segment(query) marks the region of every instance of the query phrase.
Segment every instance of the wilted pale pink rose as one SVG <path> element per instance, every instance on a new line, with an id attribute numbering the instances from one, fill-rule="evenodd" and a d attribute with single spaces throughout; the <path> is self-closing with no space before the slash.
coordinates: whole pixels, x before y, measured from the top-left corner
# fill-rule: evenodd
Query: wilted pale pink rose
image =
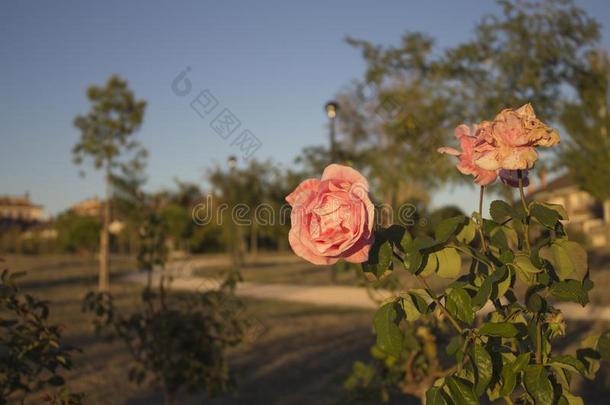
<path id="1" fill-rule="evenodd" d="M 361 263 L 367 261 L 370 248 L 373 241 L 374 207 L 368 195 L 369 189 L 367 180 L 357 171 L 347 166 L 331 164 L 324 170 L 321 180 L 309 179 L 302 182 L 285 200 L 292 206 L 291 219 L 291 229 L 289 233 L 289 243 L 296 254 L 314 264 L 333 264 L 341 258 L 354 263 Z"/>
<path id="2" fill-rule="evenodd" d="M 500 112 L 493 121 L 483 123 L 478 127 L 476 135 L 477 140 L 474 146 L 475 157 L 474 164 L 486 170 L 520 170 L 531 169 L 538 157 L 536 146 L 549 147 L 559 143 L 559 134 L 554 130 L 538 120 L 531 105 L 527 104 L 515 110 L 507 109 Z"/>
<path id="3" fill-rule="evenodd" d="M 482 169 L 474 163 L 475 156 L 473 147 L 477 137 L 470 135 L 470 128 L 466 125 L 462 124 L 455 129 L 455 137 L 459 140 L 462 151 L 449 147 L 442 147 L 438 149 L 438 152 L 452 155 L 459 157 L 459 162 L 456 167 L 462 173 L 468 175 L 472 175 L 475 177 L 474 182 L 482 186 L 486 186 L 494 182 L 497 176 L 496 171 Z"/>

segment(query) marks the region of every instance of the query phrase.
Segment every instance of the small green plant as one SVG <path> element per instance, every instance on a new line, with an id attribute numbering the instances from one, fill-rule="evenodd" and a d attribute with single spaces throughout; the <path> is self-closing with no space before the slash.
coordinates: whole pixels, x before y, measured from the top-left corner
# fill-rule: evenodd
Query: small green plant
<path id="1" fill-rule="evenodd" d="M 0 405 L 12 401 L 24 401 L 33 394 L 41 395 L 39 400 L 54 404 L 81 404 L 84 394 L 70 392 L 65 386 L 65 381 L 61 374 L 61 370 L 69 370 L 72 366 L 71 355 L 76 349 L 63 343 L 61 339 L 61 330 L 59 326 L 48 323 L 49 309 L 48 303 L 20 291 L 16 282 L 25 273 L 12 273 L 4 269 L 0 278 Z"/>
<path id="2" fill-rule="evenodd" d="M 179 295 L 171 292 L 168 287 L 171 280 L 162 274 L 155 282 L 153 267 L 163 267 L 166 261 L 165 236 L 165 223 L 152 211 L 141 227 L 140 251 L 138 257 L 140 268 L 148 273 L 148 283 L 141 295 L 141 307 L 132 312 L 125 311 L 114 304 L 113 297 L 107 293 L 90 292 L 84 300 L 83 309 L 94 314 L 96 330 L 110 339 L 117 338 L 125 343 L 134 363 L 129 372 L 129 379 L 139 384 L 149 380 L 162 388 L 166 404 L 174 403 L 177 395 L 183 391 L 194 392 L 205 391 L 210 397 L 231 389 L 234 381 L 226 359 L 226 350 L 242 342 L 244 331 L 244 321 L 238 316 L 244 307 L 233 294 L 234 282 L 230 280 L 217 289 L 198 293 L 194 295 Z"/>

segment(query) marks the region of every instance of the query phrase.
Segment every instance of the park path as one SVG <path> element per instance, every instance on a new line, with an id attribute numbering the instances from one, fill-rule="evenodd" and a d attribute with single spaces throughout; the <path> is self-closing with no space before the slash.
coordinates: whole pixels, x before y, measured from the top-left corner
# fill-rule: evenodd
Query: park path
<path id="1" fill-rule="evenodd" d="M 382 301 L 393 296 L 392 292 L 384 290 L 376 290 L 367 292 L 365 288 L 359 287 L 331 285 L 327 286 L 286 284 L 276 283 L 264 284 L 249 282 L 241 282 L 237 284 L 236 291 L 239 296 L 259 299 L 284 301 L 315 305 L 375 310 L 380 304 L 374 300 Z M 192 261 L 185 265 L 185 262 L 169 265 L 164 274 L 170 274 L 172 278 L 171 285 L 172 289 L 183 291 L 206 291 L 218 289 L 222 280 L 218 279 L 202 277 L 192 275 L 192 268 L 202 266 L 200 262 Z M 583 308 L 576 303 L 562 303 L 553 304 L 556 308 L 560 309 L 566 319 L 588 321 L 594 321 L 599 320 L 610 321 L 610 307 L 595 306 L 590 304 Z M 147 283 L 147 275 L 143 272 L 127 275 L 127 280 L 142 284 Z M 489 304 L 478 311 L 477 315 L 481 316 L 489 312 L 492 308 Z M 153 284 L 159 283 L 162 272 L 153 272 Z"/>
<path id="2" fill-rule="evenodd" d="M 364 288 L 345 286 L 312 286 L 289 284 L 263 284 L 248 282 L 239 282 L 236 290 L 237 294 L 244 297 L 285 301 L 326 306 L 335 306 L 352 308 L 373 309 L 377 308 L 378 304 L 372 300 Z M 178 291 L 207 291 L 217 289 L 223 280 L 194 276 L 173 276 L 171 283 L 171 288 Z M 143 284 L 147 283 L 147 275 L 143 273 L 127 275 L 128 280 Z M 375 292 L 375 297 L 381 300 L 393 296 L 389 292 L 381 290 Z M 159 283 L 161 273 L 153 273 L 153 284 Z"/>

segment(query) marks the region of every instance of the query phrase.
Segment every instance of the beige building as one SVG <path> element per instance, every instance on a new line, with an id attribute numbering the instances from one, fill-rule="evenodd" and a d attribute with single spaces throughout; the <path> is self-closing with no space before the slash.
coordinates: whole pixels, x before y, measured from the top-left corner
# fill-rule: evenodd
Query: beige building
<path id="1" fill-rule="evenodd" d="M 43 206 L 38 204 L 33 203 L 30 199 L 29 194 L 26 193 L 24 196 L 10 196 L 8 195 L 0 196 L 0 221 L 5 222 L 20 223 L 24 224 L 40 222 L 44 220 Z"/>
<path id="2" fill-rule="evenodd" d="M 553 180 L 546 184 L 543 183 L 539 188 L 535 189 L 528 195 L 528 199 L 532 198 L 549 203 L 558 204 L 564 206 L 569 217 L 569 227 L 585 234 L 593 247 L 610 247 L 610 199 L 602 202 L 596 200 L 588 193 L 582 190 L 572 181 L 568 175 L 564 175 Z"/>
<path id="3" fill-rule="evenodd" d="M 103 201 L 96 197 L 94 198 L 86 199 L 70 207 L 70 211 L 75 214 L 80 216 L 89 217 L 101 218 L 103 213 L 104 203 Z"/>

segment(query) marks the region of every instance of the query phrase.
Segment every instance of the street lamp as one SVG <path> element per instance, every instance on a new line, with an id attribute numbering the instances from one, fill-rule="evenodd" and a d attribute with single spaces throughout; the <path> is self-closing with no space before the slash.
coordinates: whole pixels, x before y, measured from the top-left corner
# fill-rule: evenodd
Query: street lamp
<path id="1" fill-rule="evenodd" d="M 326 103 L 325 108 L 326 113 L 330 121 L 329 125 L 330 129 L 330 156 L 331 164 L 335 162 L 337 157 L 336 154 L 335 129 L 335 120 L 339 107 L 338 103 L 335 101 L 330 101 Z"/>
<path id="2" fill-rule="evenodd" d="M 237 164 L 237 159 L 234 155 L 230 155 L 227 160 L 227 162 L 228 166 L 231 171 L 235 169 Z"/>

